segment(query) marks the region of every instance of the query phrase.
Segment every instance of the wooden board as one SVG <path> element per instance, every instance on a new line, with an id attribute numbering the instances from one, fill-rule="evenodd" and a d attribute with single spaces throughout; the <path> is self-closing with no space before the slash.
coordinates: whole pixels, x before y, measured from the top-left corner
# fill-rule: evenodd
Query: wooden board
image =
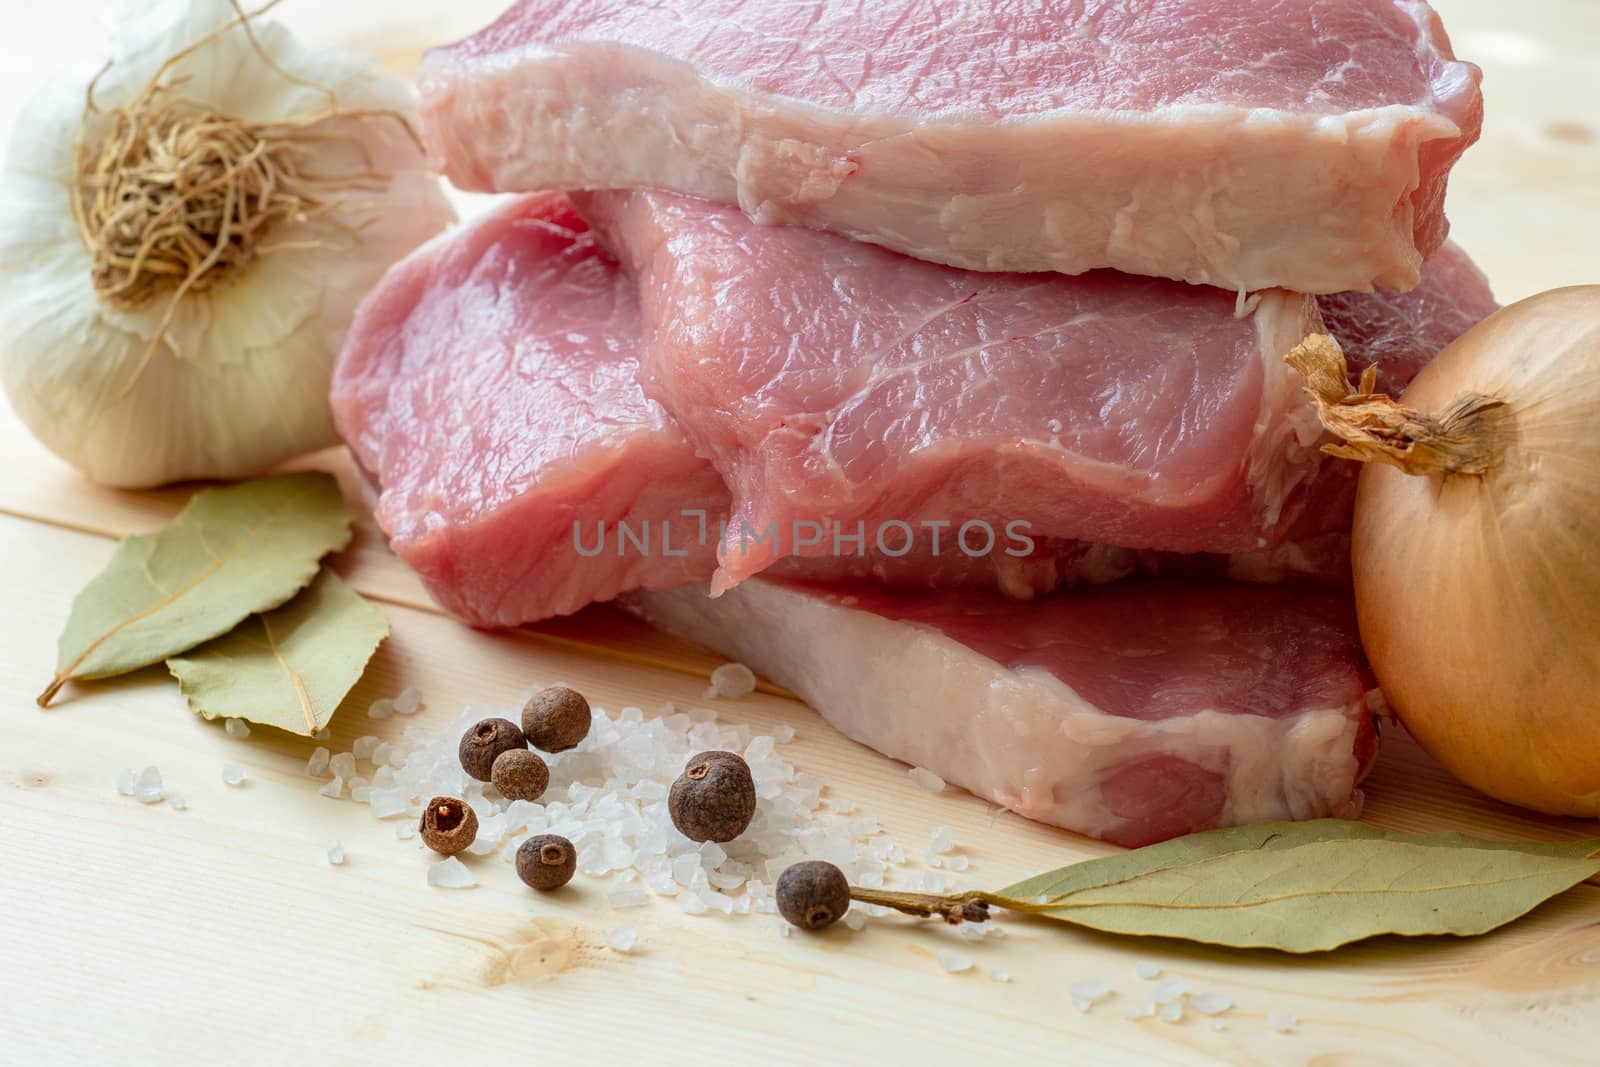
<path id="1" fill-rule="evenodd" d="M 892 918 L 814 938 L 779 938 L 773 917 L 689 918 L 668 903 L 616 913 L 605 904 L 606 882 L 580 878 L 562 899 L 533 898 L 496 856 L 477 861 L 482 887 L 453 893 L 424 885 L 426 857 L 355 803 L 320 798 L 302 766 L 314 743 L 261 729 L 243 743 L 191 715 L 162 669 L 69 692 L 47 713 L 31 702 L 50 674 L 56 634 L 77 588 L 104 563 L 117 536 L 158 526 L 182 503 L 185 492 L 125 493 L 91 487 L 34 443 L 7 412 L 0 423 L 0 997 L 0 1063 L 505 1061 L 931 1064 L 1034 1060 L 1080 1064 L 1515 1064 L 1592 1062 L 1600 997 L 1600 888 L 1585 886 L 1500 933 L 1472 941 L 1389 939 L 1310 959 L 1130 941 L 1011 921 L 1007 939 L 970 946 L 945 927 Z M 1489 130 L 1453 177 L 1451 217 L 1505 299 L 1593 276 L 1600 239 L 1600 135 L 1588 114 L 1600 13 L 1583 1 L 1457 2 L 1439 4 L 1460 50 L 1488 68 Z M 444 725 L 464 703 L 503 703 L 531 684 L 564 679 L 608 707 L 700 704 L 711 660 L 605 610 L 514 635 L 477 634 L 443 617 L 366 522 L 340 569 L 391 616 L 395 633 L 333 727 L 336 752 L 365 732 L 394 733 L 400 721 L 370 722 L 359 709 L 410 684 L 426 694 L 425 722 Z M 913 787 L 903 768 L 843 739 L 806 708 L 774 692 L 715 707 L 758 729 L 795 725 L 791 759 L 870 812 L 915 856 L 935 824 L 951 824 L 977 881 L 991 885 L 1109 849 L 1020 819 L 960 793 L 934 797 Z M 1470 794 L 1400 736 L 1390 736 L 1368 790 L 1367 819 L 1385 827 L 1541 838 L 1594 832 L 1593 824 L 1530 817 Z M 446 39 L 482 21 L 495 2 L 387 3 L 384 26 L 369 27 L 370 4 L 288 2 L 282 14 L 317 41 L 360 40 L 403 70 L 425 39 Z M 0 129 L 20 105 L 19 87 L 82 54 L 87 4 L 63 0 L 18 14 L 31 46 L 0 74 Z M 1132 973 L 1137 959 L 1237 1002 L 1219 1033 L 1194 1017 L 1176 1025 L 1121 1017 L 1149 988 Z M 145 807 L 113 791 L 117 769 L 154 763 L 191 808 Z M 1091 977 L 1109 981 L 1119 995 L 1086 1016 L 1071 1009 L 1068 986 Z M 607 932 L 626 921 L 641 928 L 638 950 L 624 957 L 602 947 Z M 946 946 L 968 950 L 980 968 L 948 976 L 933 959 Z M 223 760 L 245 765 L 250 781 L 236 790 L 221 783 Z M 328 867 L 323 852 L 336 837 L 350 853 L 345 867 Z M 310 461 L 337 471 L 356 490 L 341 452 Z M 1269 1013 L 1297 1015 L 1294 1033 L 1273 1032 Z"/>

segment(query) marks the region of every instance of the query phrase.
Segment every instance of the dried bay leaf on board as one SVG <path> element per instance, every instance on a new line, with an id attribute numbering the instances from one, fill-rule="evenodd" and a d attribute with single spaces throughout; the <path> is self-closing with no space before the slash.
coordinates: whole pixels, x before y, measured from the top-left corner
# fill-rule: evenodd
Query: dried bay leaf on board
<path id="1" fill-rule="evenodd" d="M 208 718 L 235 717 L 309 736 L 324 727 L 361 675 L 375 650 L 390 631 L 385 615 L 326 569 L 304 592 L 277 610 L 248 618 L 232 631 L 183 655 L 166 660 L 193 710 Z"/>
<path id="2" fill-rule="evenodd" d="M 1496 928 L 1600 871 L 1600 840 L 1554 843 L 1496 842 L 1453 833 L 1408 836 L 1340 819 L 1300 823 L 1267 823 L 1197 834 L 1126 853 L 1080 863 L 1017 883 L 996 895 L 1033 914 L 1109 932 L 1173 937 L 1243 948 L 1263 947 L 1292 952 L 1321 951 L 1376 935 L 1477 934 Z"/>
<path id="3" fill-rule="evenodd" d="M 349 543 L 351 518 L 334 479 L 324 472 L 296 472 L 198 492 L 172 521 L 155 533 L 123 539 L 104 570 L 77 595 L 59 641 L 57 674 L 38 701 L 45 706 L 67 680 L 112 676 L 152 664 L 228 631 L 249 615 L 284 604 L 315 577 L 322 556 Z"/>

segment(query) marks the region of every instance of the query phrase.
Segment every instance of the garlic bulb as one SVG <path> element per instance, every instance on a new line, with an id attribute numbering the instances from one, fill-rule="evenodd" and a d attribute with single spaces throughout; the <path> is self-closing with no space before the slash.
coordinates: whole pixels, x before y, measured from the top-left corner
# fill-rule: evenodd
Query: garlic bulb
<path id="1" fill-rule="evenodd" d="M 144 487 L 182 479 L 240 477 L 337 441 L 326 400 L 331 366 L 355 306 L 388 265 L 446 226 L 454 216 L 408 128 L 410 89 L 361 57 L 305 50 L 283 28 L 243 17 L 230 0 L 117 0 L 108 14 L 113 53 L 108 67 L 79 70 L 38 92 L 19 117 L 0 177 L 0 375 L 15 411 L 43 443 L 99 483 Z"/>

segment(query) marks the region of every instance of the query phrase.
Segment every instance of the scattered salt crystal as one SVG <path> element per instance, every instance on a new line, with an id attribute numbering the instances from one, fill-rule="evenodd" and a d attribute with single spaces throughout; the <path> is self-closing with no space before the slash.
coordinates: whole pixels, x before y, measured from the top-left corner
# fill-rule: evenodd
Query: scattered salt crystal
<path id="1" fill-rule="evenodd" d="M 624 924 L 611 932 L 606 939 L 607 946 L 615 951 L 626 954 L 631 951 L 637 942 L 638 934 L 636 928 L 630 924 Z"/>
<path id="2" fill-rule="evenodd" d="M 153 766 L 147 766 L 139 774 L 134 784 L 134 794 L 139 801 L 146 804 L 152 804 L 161 801 L 164 795 L 161 776 L 159 770 Z"/>
<path id="3" fill-rule="evenodd" d="M 708 909 L 708 905 L 698 892 L 686 890 L 677 897 L 679 909 L 687 914 L 698 915 L 706 913 Z"/>
<path id="4" fill-rule="evenodd" d="M 1131 1006 L 1124 1011 L 1124 1017 L 1130 1019 L 1136 1019 L 1152 1017 L 1156 1011 L 1155 1006 L 1147 1000 L 1137 1005 Z"/>
<path id="5" fill-rule="evenodd" d="M 319 790 L 319 794 L 326 797 L 335 798 L 339 798 L 342 794 L 344 784 L 342 778 L 335 776 Z"/>
<path id="6" fill-rule="evenodd" d="M 386 790 L 373 789 L 368 793 L 367 801 L 371 807 L 373 816 L 381 819 L 409 813 L 411 796 L 404 788 Z"/>
<path id="7" fill-rule="evenodd" d="M 1226 1029 L 1222 1019 L 1214 1019 L 1211 1024 L 1211 1028 L 1213 1031 L 1220 1032 Z"/>
<path id="8" fill-rule="evenodd" d="M 954 831 L 949 825 L 938 825 L 932 831 L 930 837 L 930 851 L 935 854 L 949 853 L 954 847 Z"/>
<path id="9" fill-rule="evenodd" d="M 342 865 L 345 861 L 345 851 L 341 841 L 335 840 L 329 843 L 326 855 L 327 861 L 330 865 Z"/>
<path id="10" fill-rule="evenodd" d="M 115 786 L 118 793 L 125 796 L 132 796 L 136 795 L 137 772 L 131 768 L 124 768 L 117 774 Z"/>
<path id="11" fill-rule="evenodd" d="M 1208 1015 L 1217 1015 L 1227 1011 L 1233 1006 L 1232 999 L 1223 994 L 1207 992 L 1192 995 L 1187 1001 L 1189 1008 L 1201 1014 Z"/>
<path id="12" fill-rule="evenodd" d="M 996 968 L 988 971 L 988 977 L 995 982 L 1006 983 L 1010 981 L 1009 974 L 1006 970 Z"/>
<path id="13" fill-rule="evenodd" d="M 355 776 L 357 768 L 355 756 L 347 751 L 332 756 L 329 764 L 329 768 L 333 775 L 347 780 Z"/>
<path id="14" fill-rule="evenodd" d="M 1155 987 L 1151 994 L 1152 1001 L 1159 1005 L 1169 1004 L 1180 1000 L 1188 989 L 1185 981 L 1181 979 L 1172 979 L 1161 983 Z"/>
<path id="15" fill-rule="evenodd" d="M 224 728 L 226 733 L 234 739 L 243 740 L 250 736 L 251 730 L 244 720 L 234 717 L 225 719 Z"/>
<path id="16" fill-rule="evenodd" d="M 1298 1023 L 1298 1019 L 1294 1014 L 1284 1013 L 1270 1013 L 1267 1020 L 1274 1031 L 1281 1033 L 1290 1033 Z"/>
<path id="17" fill-rule="evenodd" d="M 325 741 L 331 739 L 331 730 L 326 725 L 316 731 L 313 735 L 314 739 L 321 741 Z"/>
<path id="18" fill-rule="evenodd" d="M 351 799 L 358 803 L 370 803 L 370 795 L 373 789 L 368 785 L 352 785 L 351 792 Z"/>
<path id="19" fill-rule="evenodd" d="M 356 739 L 352 744 L 352 753 L 357 760 L 371 760 L 374 751 L 380 743 L 380 739 L 373 735 L 364 735 Z"/>
<path id="20" fill-rule="evenodd" d="M 415 686 L 408 686 L 393 700 L 393 711 L 400 715 L 409 716 L 414 714 L 421 708 L 421 694 Z"/>
<path id="21" fill-rule="evenodd" d="M 758 681 L 753 671 L 747 665 L 735 662 L 722 665 L 713 670 L 710 677 L 710 687 L 706 692 L 707 697 L 720 697 L 728 699 L 740 699 L 754 691 Z"/>
<path id="22" fill-rule="evenodd" d="M 378 768 L 385 769 L 390 762 L 390 758 L 394 751 L 392 744 L 388 742 L 379 742 L 373 749 L 370 755 L 370 761 Z"/>
<path id="23" fill-rule="evenodd" d="M 859 931 L 863 929 L 866 924 L 867 918 L 864 912 L 858 909 L 849 909 L 845 915 L 843 921 L 847 927 L 853 931 Z"/>
<path id="24" fill-rule="evenodd" d="M 613 892 L 609 895 L 608 900 L 611 906 L 618 909 L 645 906 L 648 902 L 649 896 L 645 889 L 637 887 L 627 887 Z"/>
<path id="25" fill-rule="evenodd" d="M 1180 1002 L 1172 1002 L 1165 1005 L 1160 1009 L 1159 1016 L 1162 1021 L 1168 1023 L 1176 1023 L 1182 1020 L 1184 1013 L 1184 1005 Z"/>
<path id="26" fill-rule="evenodd" d="M 701 859 L 699 855 L 691 852 L 682 854 L 674 859 L 671 867 L 673 878 L 681 885 L 687 886 L 691 884 L 695 875 L 701 872 Z"/>
<path id="27" fill-rule="evenodd" d="M 225 784 L 231 786 L 240 786 L 245 782 L 246 776 L 242 767 L 233 763 L 226 762 L 222 764 L 221 773 L 222 779 Z"/>
<path id="28" fill-rule="evenodd" d="M 973 967 L 973 960 L 968 956 L 949 949 L 941 949 L 937 954 L 937 962 L 940 968 L 949 973 L 960 973 Z"/>
<path id="29" fill-rule="evenodd" d="M 792 927 L 786 920 L 780 921 L 778 930 L 780 937 L 789 938 L 792 934 Z"/>
<path id="30" fill-rule="evenodd" d="M 1162 969 L 1153 962 L 1142 960 L 1135 963 L 1134 971 L 1137 977 L 1146 980 L 1153 980 L 1161 975 Z"/>
<path id="31" fill-rule="evenodd" d="M 330 754 L 328 749 L 324 747 L 317 747 L 309 757 L 306 767 L 307 776 L 319 777 L 328 769 L 330 761 Z"/>
<path id="32" fill-rule="evenodd" d="M 921 767 L 912 767 L 909 772 L 912 781 L 921 788 L 934 793 L 942 792 L 946 786 L 945 780 L 937 774 Z"/>
<path id="33" fill-rule="evenodd" d="M 167 803 L 173 810 L 180 811 L 187 810 L 188 806 L 186 801 L 182 796 L 176 795 L 169 795 L 167 798 Z"/>
<path id="34" fill-rule="evenodd" d="M 426 880 L 430 886 L 455 889 L 476 887 L 477 881 L 469 869 L 452 855 L 429 866 Z"/>
<path id="35" fill-rule="evenodd" d="M 386 698 L 381 698 L 369 704 L 368 717 L 374 720 L 381 720 L 389 718 L 395 711 L 394 700 Z"/>
<path id="36" fill-rule="evenodd" d="M 1069 989 L 1074 1007 L 1081 1013 L 1088 1013 L 1095 1005 L 1113 995 L 1111 988 L 1107 983 L 1097 980 L 1085 980 L 1073 984 Z"/>
<path id="37" fill-rule="evenodd" d="M 968 856 L 962 854 L 947 858 L 944 862 L 947 868 L 951 870 L 958 871 L 966 870 L 969 867 L 970 861 Z"/>
<path id="38" fill-rule="evenodd" d="M 1091 1005 L 1108 996 L 1111 992 L 1110 987 L 1106 982 L 1098 980 L 1084 980 L 1075 983 L 1068 989 L 1074 1001 L 1082 1000 Z"/>

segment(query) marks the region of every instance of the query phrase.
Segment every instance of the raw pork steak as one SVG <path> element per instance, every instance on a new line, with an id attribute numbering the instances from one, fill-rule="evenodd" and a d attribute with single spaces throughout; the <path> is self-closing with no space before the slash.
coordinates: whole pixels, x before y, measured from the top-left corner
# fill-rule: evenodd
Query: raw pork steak
<path id="1" fill-rule="evenodd" d="M 1057 0 L 1021 4 L 955 0 L 523 0 L 480 34 L 429 54 L 419 71 L 424 137 L 438 165 L 462 188 L 491 191 L 654 187 L 738 204 L 759 221 L 820 226 L 922 258 L 970 269 L 1081 272 L 1100 267 L 1248 290 L 1278 286 L 1313 293 L 1415 285 L 1420 263 L 1446 236 L 1443 204 L 1447 171 L 1480 132 L 1479 69 L 1456 60 L 1435 13 L 1412 0 Z"/>
<path id="2" fill-rule="evenodd" d="M 733 490 L 733 512 L 715 587 L 720 591 L 786 557 L 829 554 L 833 540 L 799 525 L 817 521 L 896 546 L 905 539 L 897 523 L 983 523 L 996 532 L 1022 521 L 1028 535 L 1163 551 L 1228 553 L 1268 547 L 1294 515 L 1285 507 L 1321 461 L 1314 445 L 1321 432 L 1298 379 L 1281 358 L 1318 322 L 1314 299 L 1276 289 L 1260 294 L 1253 314 L 1237 315 L 1235 297 L 1221 290 L 1105 271 L 1082 276 L 982 274 L 939 266 L 812 229 L 756 226 L 734 208 L 658 192 L 573 194 L 580 209 L 638 281 L 646 333 L 641 358 L 646 394 L 660 401 Z"/>
<path id="3" fill-rule="evenodd" d="M 417 571 L 441 606 L 478 625 L 505 626 L 573 611 L 632 588 L 664 588 L 704 579 L 714 565 L 714 538 L 670 547 L 685 554 L 620 552 L 619 521 L 638 528 L 690 506 L 725 511 L 727 492 L 711 465 L 697 457 L 659 407 L 645 399 L 636 383 L 640 321 L 634 288 L 605 257 L 565 196 L 547 194 L 513 199 L 472 223 L 434 239 L 391 270 L 358 311 L 333 374 L 332 403 L 336 424 L 363 469 L 381 488 L 375 515 L 395 551 Z M 573 523 L 581 519 L 590 532 L 603 522 L 608 542 L 592 556 L 578 552 Z"/>
<path id="4" fill-rule="evenodd" d="M 1375 752 L 1376 735 L 1365 707 L 1368 679 L 1347 594 L 1284 586 L 1134 582 L 1071 593 L 1031 605 L 969 594 L 894 595 L 801 587 L 762 579 L 711 599 L 703 587 L 630 595 L 626 603 L 654 625 L 740 661 L 793 691 L 844 733 L 894 758 L 918 765 L 1027 817 L 1132 847 L 1198 830 L 1260 820 L 1350 816 L 1360 809 L 1356 785 Z"/>
<path id="5" fill-rule="evenodd" d="M 712 576 L 716 538 L 700 539 L 695 510 L 714 520 L 729 504 L 723 481 L 636 383 L 639 322 L 633 286 L 600 250 L 564 196 L 521 197 L 427 245 L 389 273 L 357 315 L 336 370 L 332 400 L 339 429 L 380 492 L 376 515 L 396 551 L 417 570 L 441 605 L 475 625 L 510 626 L 572 611 L 632 588 L 663 588 Z M 1382 352 L 1385 385 L 1397 385 L 1493 303 L 1481 278 L 1460 251 L 1449 246 L 1426 265 L 1422 287 L 1402 297 L 1324 297 L 1325 315 L 1356 365 Z M 785 572 L 918 586 L 998 585 L 1015 594 L 1122 575 L 1141 566 L 1169 570 L 1174 562 L 1105 546 L 1042 542 L 1033 558 L 970 561 L 962 557 L 813 559 Z M 1348 569 L 1349 485 L 1323 465 L 1290 543 L 1221 561 L 1182 561 L 1182 566 L 1268 579 L 1303 572 L 1335 576 Z M 621 535 L 621 521 L 638 537 L 653 536 L 649 552 Z"/>

